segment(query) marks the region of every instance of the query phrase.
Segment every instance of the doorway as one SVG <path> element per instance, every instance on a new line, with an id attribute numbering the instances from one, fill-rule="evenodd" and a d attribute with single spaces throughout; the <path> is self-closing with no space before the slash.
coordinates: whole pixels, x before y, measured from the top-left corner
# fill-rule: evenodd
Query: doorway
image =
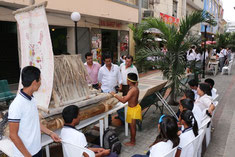
<path id="1" fill-rule="evenodd" d="M 101 30 L 102 36 L 102 58 L 107 54 L 111 55 L 112 62 L 115 64 L 117 64 L 118 58 L 117 46 L 118 44 L 118 31 L 114 30 Z M 103 63 L 103 58 L 102 60 L 102 65 Z"/>

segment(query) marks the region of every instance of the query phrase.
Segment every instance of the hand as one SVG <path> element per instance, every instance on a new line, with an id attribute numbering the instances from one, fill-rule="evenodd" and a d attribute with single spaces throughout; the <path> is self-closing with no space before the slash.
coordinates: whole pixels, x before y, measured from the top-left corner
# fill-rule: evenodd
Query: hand
<path id="1" fill-rule="evenodd" d="M 113 97 L 116 93 L 112 91 L 111 93 L 110 91 L 110 93 Z"/>
<path id="2" fill-rule="evenodd" d="M 60 138 L 56 133 L 52 132 L 51 131 L 50 136 L 55 142 L 61 142 L 61 139 Z"/>

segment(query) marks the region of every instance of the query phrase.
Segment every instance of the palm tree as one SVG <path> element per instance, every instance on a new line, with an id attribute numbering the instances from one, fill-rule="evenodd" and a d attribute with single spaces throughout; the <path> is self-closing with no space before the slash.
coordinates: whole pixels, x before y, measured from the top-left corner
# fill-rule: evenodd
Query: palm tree
<path id="1" fill-rule="evenodd" d="M 180 20 L 179 26 L 171 25 L 166 24 L 162 19 L 156 18 L 151 18 L 146 20 L 146 24 L 148 28 L 157 28 L 161 33 L 161 38 L 165 40 L 165 45 L 169 51 L 164 55 L 162 54 L 159 48 L 147 48 L 144 50 L 150 53 L 157 52 L 155 53 L 162 58 L 156 62 L 159 68 L 163 73 L 163 77 L 167 78 L 169 86 L 172 90 L 170 102 L 168 103 L 172 104 L 175 102 L 177 95 L 180 91 L 181 84 L 181 80 L 185 73 L 185 69 L 186 63 L 185 58 L 185 54 L 194 40 L 194 38 L 188 37 L 188 33 L 191 28 L 197 24 L 204 22 L 208 23 L 212 25 L 217 25 L 210 14 L 206 12 L 202 11 L 196 11 L 191 14 Z"/>

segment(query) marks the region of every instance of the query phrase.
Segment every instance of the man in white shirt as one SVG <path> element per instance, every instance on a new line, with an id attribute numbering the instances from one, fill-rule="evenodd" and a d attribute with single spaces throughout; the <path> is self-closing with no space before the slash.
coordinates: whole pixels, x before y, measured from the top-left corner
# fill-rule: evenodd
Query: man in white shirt
<path id="1" fill-rule="evenodd" d="M 38 90 L 41 84 L 40 71 L 38 68 L 32 66 L 28 66 L 23 69 L 21 75 L 22 85 L 23 83 L 23 89 L 21 89 L 19 93 L 11 104 L 9 108 L 9 113 L 8 118 L 10 135 L 9 136 L 13 143 L 14 143 L 13 147 L 13 151 L 14 157 L 42 157 L 41 144 L 41 131 L 50 136 L 56 142 L 60 142 L 59 136 L 41 124 L 39 119 L 38 110 L 36 104 L 37 104 L 32 94 Z"/>
<path id="2" fill-rule="evenodd" d="M 198 84 L 198 82 L 194 79 L 193 79 L 188 82 L 188 83 L 192 91 L 193 91 L 195 95 L 195 99 L 196 101 L 198 97 L 199 99 L 199 96 L 197 92 Z"/>
<path id="3" fill-rule="evenodd" d="M 111 61 L 111 57 L 110 55 L 106 55 L 104 58 L 104 60 L 105 64 L 100 68 L 98 75 L 98 79 L 99 85 L 101 88 L 102 92 L 107 93 L 113 92 L 117 92 L 118 86 L 119 84 L 119 89 L 120 91 L 122 87 L 121 86 L 122 80 L 120 70 L 118 66 L 114 64 L 113 65 Z"/>
<path id="4" fill-rule="evenodd" d="M 220 68 L 220 72 L 222 72 L 222 68 L 224 67 L 225 57 L 227 56 L 227 52 L 225 48 L 224 50 L 224 47 L 221 47 L 221 50 L 219 54 L 219 62 Z"/>
<path id="5" fill-rule="evenodd" d="M 76 129 L 75 126 L 79 124 L 80 120 L 79 109 L 77 106 L 74 105 L 68 106 L 62 110 L 62 115 L 65 122 L 64 127 L 62 128 L 60 136 L 61 136 L 62 141 L 68 143 L 82 148 L 86 148 L 88 144 L 86 138 L 84 134 Z M 109 149 L 97 148 L 87 148 L 94 152 L 96 156 L 101 156 L 99 157 L 110 155 L 108 154 L 115 156 L 113 155 L 117 155 L 113 153 L 110 154 L 110 150 Z M 70 156 L 66 153 L 69 153 L 69 148 L 66 147 L 66 143 L 63 147 L 64 151 L 64 153 L 68 155 L 66 156 Z M 79 152 L 78 150 L 77 155 L 79 157 L 83 155 L 86 157 L 88 157 L 88 155 L 87 154 L 82 152 L 83 151 L 81 151 Z"/>

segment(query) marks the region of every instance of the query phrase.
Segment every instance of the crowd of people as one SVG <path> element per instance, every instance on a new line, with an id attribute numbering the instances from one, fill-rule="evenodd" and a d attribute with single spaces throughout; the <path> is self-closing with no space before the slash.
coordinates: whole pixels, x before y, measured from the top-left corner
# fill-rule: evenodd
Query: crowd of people
<path id="1" fill-rule="evenodd" d="M 212 49 L 210 50 L 207 48 L 204 56 L 204 52 L 200 52 L 196 47 L 196 46 L 193 45 L 187 52 L 186 55 L 187 65 L 188 63 L 187 73 L 192 72 L 192 66 L 194 62 L 196 68 L 201 69 L 203 64 L 204 58 L 205 56 L 205 67 L 208 64 L 211 56 L 216 56 L 216 58 L 219 58 L 219 71 L 221 72 L 223 67 L 226 65 L 228 65 L 230 60 L 231 60 L 231 52 L 232 54 L 231 48 L 226 48 L 226 49 L 223 47 L 220 48 L 220 52 L 219 50 L 217 54 L 216 52 L 216 49 Z"/>
<path id="2" fill-rule="evenodd" d="M 84 134 L 75 129 L 75 126 L 79 124 L 80 119 L 79 112 L 79 108 L 75 106 L 69 106 L 64 109 L 62 113 L 65 124 L 61 131 L 60 137 L 52 131 L 43 126 L 40 122 L 36 105 L 33 95 L 39 88 L 41 84 L 41 71 L 37 68 L 32 66 L 28 66 L 22 69 L 21 77 L 23 88 L 14 100 L 10 106 L 8 119 L 9 119 L 10 138 L 14 144 L 14 156 L 38 157 L 42 157 L 41 146 L 41 131 L 50 136 L 55 142 L 68 141 L 73 144 L 82 147 L 87 147 L 87 142 Z M 177 147 L 177 151 L 176 156 L 191 156 L 190 151 L 181 153 L 181 149 L 190 141 L 198 135 L 198 129 L 201 126 L 203 117 L 207 116 L 211 116 L 215 108 L 213 101 L 216 97 L 216 90 L 214 87 L 214 80 L 209 78 L 204 81 L 206 82 L 198 84 L 197 80 L 192 80 L 188 82 L 190 89 L 185 91 L 183 96 L 179 102 L 179 109 L 177 113 L 178 121 L 173 116 L 165 115 L 161 116 L 158 123 L 159 134 L 153 144 L 149 146 L 149 152 L 145 155 L 141 155 L 137 154 L 133 157 L 144 156 L 149 156 L 151 157 L 160 156 L 170 151 L 172 148 Z M 112 63 L 111 57 L 107 54 L 104 58 L 104 64 L 103 66 L 93 61 L 92 53 L 88 53 L 85 55 L 86 61 L 85 66 L 88 72 L 87 81 L 94 89 L 100 89 L 102 92 L 111 94 L 122 103 L 128 102 L 128 107 L 126 119 L 124 119 L 124 111 L 118 111 L 118 118 L 124 122 L 129 122 L 131 136 L 130 141 L 124 144 L 127 146 L 133 146 L 137 143 L 135 139 L 136 133 L 136 120 L 142 120 L 141 107 L 138 103 L 139 92 L 138 85 L 138 72 L 136 68 L 133 64 L 133 57 L 129 55 L 125 56 L 125 62 L 119 66 Z M 96 153 L 96 156 L 106 156 L 108 155 L 115 156 L 111 151 L 101 148 L 88 148 Z M 121 96 L 115 94 L 119 91 L 123 91 L 123 95 Z M 189 147 L 188 149 L 193 149 L 193 147 Z M 85 152 L 83 155 L 88 156 Z"/>

